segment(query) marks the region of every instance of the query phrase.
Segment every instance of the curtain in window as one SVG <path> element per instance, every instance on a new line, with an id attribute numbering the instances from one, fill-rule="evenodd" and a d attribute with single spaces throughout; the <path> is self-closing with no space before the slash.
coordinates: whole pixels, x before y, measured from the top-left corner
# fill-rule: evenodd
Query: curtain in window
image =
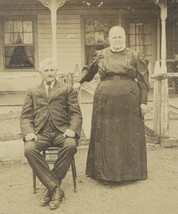
<path id="1" fill-rule="evenodd" d="M 31 64 L 34 65 L 33 52 L 33 48 L 29 47 L 25 47 L 25 49 L 26 55 Z"/>
<path id="2" fill-rule="evenodd" d="M 9 67 L 10 62 L 14 54 L 14 47 L 6 47 L 6 66 Z"/>

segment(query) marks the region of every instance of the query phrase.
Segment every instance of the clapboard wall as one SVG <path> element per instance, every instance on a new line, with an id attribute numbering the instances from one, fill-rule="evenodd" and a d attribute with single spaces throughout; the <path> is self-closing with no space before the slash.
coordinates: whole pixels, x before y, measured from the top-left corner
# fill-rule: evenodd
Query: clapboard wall
<path id="1" fill-rule="evenodd" d="M 64 11 L 61 15 L 59 11 L 57 18 L 57 51 L 58 53 L 57 60 L 59 72 L 66 72 L 66 73 L 75 71 L 74 70 L 77 63 L 80 67 L 81 66 L 82 60 L 81 51 L 82 47 L 81 40 L 82 35 L 81 34 L 81 27 L 80 14 L 70 14 L 69 11 Z M 51 19 L 50 14 L 43 14 L 37 16 L 37 40 L 38 62 L 39 62 L 45 58 L 53 57 L 52 56 L 52 40 L 51 23 Z"/>

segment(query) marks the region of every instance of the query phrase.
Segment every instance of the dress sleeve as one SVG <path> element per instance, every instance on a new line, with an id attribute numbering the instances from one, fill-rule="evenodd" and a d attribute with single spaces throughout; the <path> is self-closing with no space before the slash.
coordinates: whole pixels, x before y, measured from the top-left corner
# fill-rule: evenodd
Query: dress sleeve
<path id="1" fill-rule="evenodd" d="M 148 64 L 148 60 L 144 58 L 144 56 L 140 54 L 138 54 L 137 63 L 136 62 L 137 78 L 138 82 L 141 92 L 141 104 L 147 104 L 148 94 L 150 86 L 149 85 L 149 75 Z"/>
<path id="2" fill-rule="evenodd" d="M 85 82 L 86 81 L 88 82 L 92 80 L 97 72 L 98 72 L 98 61 L 100 57 L 100 51 L 98 54 L 94 56 L 93 60 L 89 65 L 85 65 L 82 70 L 81 74 L 78 79 L 78 82 L 82 83 L 81 84 Z"/>

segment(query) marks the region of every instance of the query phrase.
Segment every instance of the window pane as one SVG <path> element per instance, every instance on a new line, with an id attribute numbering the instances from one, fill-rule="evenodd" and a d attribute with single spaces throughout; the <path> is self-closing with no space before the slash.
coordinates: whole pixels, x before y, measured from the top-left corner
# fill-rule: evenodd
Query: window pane
<path id="1" fill-rule="evenodd" d="M 95 42 L 98 43 L 104 42 L 104 33 L 102 32 L 95 32 Z"/>
<path id="2" fill-rule="evenodd" d="M 6 47 L 5 50 L 5 56 L 10 57 L 12 57 L 14 49 L 13 45 L 12 47 Z"/>
<path id="3" fill-rule="evenodd" d="M 103 31 L 108 33 L 112 25 L 111 21 L 107 21 L 109 22 L 103 24 Z"/>
<path id="4" fill-rule="evenodd" d="M 94 25 L 88 24 L 86 24 L 85 27 L 85 32 L 94 32 Z"/>
<path id="5" fill-rule="evenodd" d="M 144 37 L 144 44 L 147 45 L 151 45 L 151 35 L 147 34 L 145 34 Z"/>
<path id="6" fill-rule="evenodd" d="M 14 20 L 10 21 L 5 21 L 4 24 L 4 30 L 5 28 L 4 37 L 4 41 L 5 47 L 4 45 L 5 51 L 5 67 L 9 69 L 13 68 L 14 69 L 19 68 L 17 69 L 30 68 L 34 68 L 34 58 L 33 31 L 33 22 L 30 20 L 18 21 L 20 20 Z M 25 44 L 29 44 L 31 46 L 25 46 Z"/>
<path id="7" fill-rule="evenodd" d="M 33 42 L 33 40 L 32 33 L 24 33 L 24 44 L 32 44 Z"/>
<path id="8" fill-rule="evenodd" d="M 144 55 L 144 46 L 138 46 L 137 45 L 136 50 L 138 53 L 143 53 Z"/>
<path id="9" fill-rule="evenodd" d="M 17 44 L 22 44 L 23 42 L 23 34 L 21 33 L 14 33 L 14 43 Z"/>
<path id="10" fill-rule="evenodd" d="M 6 21 L 5 24 L 5 32 L 13 32 L 13 22 L 11 21 Z"/>
<path id="11" fill-rule="evenodd" d="M 136 46 L 130 46 L 130 48 L 134 50 L 135 52 L 136 50 Z"/>
<path id="12" fill-rule="evenodd" d="M 139 45 L 143 45 L 144 43 L 143 35 L 137 35 L 137 37 L 136 41 L 137 39 L 136 44 Z"/>
<path id="13" fill-rule="evenodd" d="M 5 58 L 6 68 L 33 68 L 34 66 L 34 51 L 33 47 L 16 46 L 14 47 L 5 47 L 5 52 L 6 54 Z"/>
<path id="14" fill-rule="evenodd" d="M 22 21 L 14 21 L 14 32 L 23 32 L 22 23 Z"/>
<path id="15" fill-rule="evenodd" d="M 152 50 L 151 46 L 146 46 L 145 48 L 145 52 L 147 53 L 145 53 L 147 56 L 152 55 Z"/>
<path id="16" fill-rule="evenodd" d="M 24 32 L 32 32 L 32 21 L 24 21 L 23 24 L 23 28 Z"/>
<path id="17" fill-rule="evenodd" d="M 135 35 L 129 35 L 129 42 L 130 46 L 135 45 Z"/>
<path id="18" fill-rule="evenodd" d="M 94 22 L 95 27 L 95 31 L 103 31 L 103 21 L 99 20 L 95 20 L 95 24 Z"/>
<path id="19" fill-rule="evenodd" d="M 144 27 L 144 33 L 147 34 L 151 33 L 151 25 L 149 24 L 145 24 Z"/>
<path id="20" fill-rule="evenodd" d="M 100 50 L 104 48 L 108 47 L 108 32 L 110 28 L 114 25 L 114 21 L 113 17 L 109 16 L 107 19 L 106 17 L 100 18 L 95 18 L 97 17 L 89 18 L 85 19 L 84 27 L 85 27 L 84 31 L 85 43 L 85 51 L 86 57 L 85 55 L 86 62 L 84 63 L 89 63 L 92 58 L 93 60 L 93 54 L 94 54 L 96 50 Z"/>
<path id="21" fill-rule="evenodd" d="M 129 26 L 129 28 L 128 33 L 131 34 L 135 34 L 135 24 L 134 23 L 130 23 Z"/>
<path id="22" fill-rule="evenodd" d="M 137 23 L 136 26 L 136 34 L 143 34 L 144 30 L 143 29 L 143 23 Z"/>
<path id="23" fill-rule="evenodd" d="M 13 34 L 11 33 L 5 33 L 5 44 L 13 44 Z"/>
<path id="24" fill-rule="evenodd" d="M 86 43 L 94 43 L 95 40 L 94 35 L 94 34 L 89 33 L 85 35 Z"/>

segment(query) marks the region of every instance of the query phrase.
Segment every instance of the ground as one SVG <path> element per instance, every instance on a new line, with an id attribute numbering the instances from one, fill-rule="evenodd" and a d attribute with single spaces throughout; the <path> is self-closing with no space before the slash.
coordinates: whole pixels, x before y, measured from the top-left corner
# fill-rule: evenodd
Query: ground
<path id="1" fill-rule="evenodd" d="M 105 184 L 91 179 L 85 176 L 85 169 L 88 146 L 86 145 L 79 147 L 76 157 L 76 162 L 78 178 L 77 177 L 78 192 L 74 194 L 73 189 L 71 170 L 69 171 L 61 186 L 65 192 L 65 199 L 59 209 L 50 212 L 48 207 L 40 207 L 39 202 L 40 197 L 44 191 L 44 187 L 39 182 L 37 183 L 38 189 L 37 194 L 33 194 L 32 187 L 32 171 L 26 161 L 5 161 L 0 156 L 0 214 L 47 214 L 51 213 L 72 214 L 177 214 L 178 212 L 178 159 L 178 147 L 164 148 L 157 144 L 151 143 L 147 143 L 148 164 L 148 180 L 133 182 L 128 182 L 117 184 Z M 19 124 L 19 111 L 20 107 L 12 111 L 6 107 L 0 115 L 0 143 L 4 145 L 6 140 L 12 140 L 21 139 Z M 175 129 L 178 120 L 174 120 L 174 133 L 178 134 Z"/>
<path id="2" fill-rule="evenodd" d="M 76 157 L 76 161 L 78 177 L 78 192 L 74 194 L 73 189 L 71 170 L 69 171 L 62 185 L 64 191 L 66 196 L 65 199 L 59 208 L 51 213 L 74 214 L 136 214 L 178 214 L 178 170 L 177 166 L 178 160 L 178 148 L 162 148 L 158 145 L 147 145 L 148 151 L 148 179 L 144 181 L 140 181 L 128 183 L 116 184 L 109 184 L 107 185 L 91 179 L 85 176 L 85 166 L 88 147 L 79 148 Z M 39 202 L 40 197 L 45 188 L 38 182 L 38 189 L 37 194 L 33 194 L 32 189 L 32 173 L 30 168 L 26 162 L 6 163 L 0 162 L 0 182 L 1 186 L 0 197 L 0 214 L 50 214 L 48 207 L 40 207 Z"/>

